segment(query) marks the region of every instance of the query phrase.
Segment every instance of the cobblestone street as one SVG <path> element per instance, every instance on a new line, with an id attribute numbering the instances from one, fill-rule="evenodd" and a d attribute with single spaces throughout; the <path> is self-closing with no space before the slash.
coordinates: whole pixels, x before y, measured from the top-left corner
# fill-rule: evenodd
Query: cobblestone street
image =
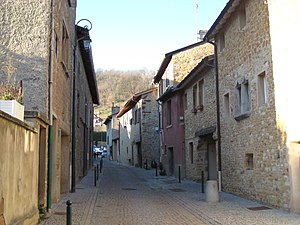
<path id="1" fill-rule="evenodd" d="M 225 193 L 221 193 L 219 203 L 209 203 L 205 202 L 205 195 L 201 193 L 201 184 L 184 180 L 180 183 L 174 177 L 156 176 L 155 170 L 148 170 L 120 165 L 105 158 L 102 172 L 97 183 L 97 187 L 94 186 L 94 174 L 92 169 L 76 188 L 76 193 L 71 193 L 65 196 L 61 202 L 53 205 L 49 218 L 41 223 L 45 225 L 66 224 L 66 202 L 68 199 L 72 201 L 72 225 L 137 225 L 141 224 L 170 225 L 176 224 L 180 225 L 185 224 L 189 225 L 214 224 L 226 224 L 230 225 L 237 224 L 257 225 L 262 224 L 278 225 L 287 224 L 300 224 L 300 215 L 295 214 L 280 210 L 263 207 L 259 203 L 247 200 Z"/>

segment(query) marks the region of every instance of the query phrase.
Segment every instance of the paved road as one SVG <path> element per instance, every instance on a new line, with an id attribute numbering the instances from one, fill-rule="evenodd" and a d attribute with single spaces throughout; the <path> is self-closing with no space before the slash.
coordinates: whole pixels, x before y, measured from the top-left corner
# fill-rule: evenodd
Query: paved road
<path id="1" fill-rule="evenodd" d="M 47 225 L 66 224 L 65 205 L 66 200 L 69 199 L 73 202 L 72 209 L 72 225 L 173 225 L 192 225 L 213 224 L 217 225 L 221 224 L 228 225 L 238 224 L 257 225 L 261 224 L 264 225 L 300 224 L 300 215 L 286 212 L 281 210 L 267 208 L 253 208 L 265 210 L 250 210 L 249 208 L 263 206 L 255 202 L 247 200 L 225 193 L 221 193 L 221 202 L 217 203 L 209 203 L 205 202 L 205 195 L 200 193 L 201 185 L 197 183 L 189 181 L 183 181 L 180 183 L 174 178 L 162 176 L 155 176 L 155 170 L 149 170 L 119 165 L 118 163 L 106 160 L 104 163 L 104 168 L 96 187 L 93 186 L 93 171 L 90 172 L 77 187 L 76 192 L 68 195 L 59 203 L 54 205 L 51 215 L 43 224 Z"/>

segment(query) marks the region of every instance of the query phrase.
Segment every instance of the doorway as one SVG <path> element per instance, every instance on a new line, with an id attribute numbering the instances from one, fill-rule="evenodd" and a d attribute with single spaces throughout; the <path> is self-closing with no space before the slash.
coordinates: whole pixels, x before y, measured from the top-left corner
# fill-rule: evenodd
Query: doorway
<path id="1" fill-rule="evenodd" d="M 168 160 L 169 170 L 169 174 L 170 176 L 174 174 L 174 154 L 173 147 L 168 147 Z"/>
<path id="2" fill-rule="evenodd" d="M 209 143 L 207 144 L 208 160 L 208 179 L 211 180 L 217 180 L 217 167 L 216 152 L 216 148 L 215 143 Z"/>

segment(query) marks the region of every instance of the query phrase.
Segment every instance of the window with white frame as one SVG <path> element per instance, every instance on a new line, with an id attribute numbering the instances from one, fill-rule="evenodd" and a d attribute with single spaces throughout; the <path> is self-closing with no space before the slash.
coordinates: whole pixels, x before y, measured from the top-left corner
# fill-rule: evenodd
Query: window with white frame
<path id="1" fill-rule="evenodd" d="M 244 79 L 243 80 L 242 82 L 238 82 L 236 86 L 236 100 L 237 98 L 236 105 L 236 114 L 239 115 L 249 112 L 250 108 L 249 88 L 248 80 Z"/>
<path id="2" fill-rule="evenodd" d="M 267 84 L 265 76 L 265 72 L 262 72 L 262 73 L 258 75 L 257 79 L 257 83 L 258 105 L 260 106 L 264 105 L 267 101 Z"/>

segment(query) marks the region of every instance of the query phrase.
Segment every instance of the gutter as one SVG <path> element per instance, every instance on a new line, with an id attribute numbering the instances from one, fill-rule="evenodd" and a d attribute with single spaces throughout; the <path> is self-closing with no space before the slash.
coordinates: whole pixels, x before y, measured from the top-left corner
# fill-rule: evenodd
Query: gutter
<path id="1" fill-rule="evenodd" d="M 218 140 L 217 144 L 218 148 L 218 178 L 219 192 L 221 192 L 222 184 L 221 186 L 222 178 L 222 173 L 221 154 L 221 139 L 220 120 L 220 108 L 219 89 L 219 79 L 218 66 L 217 47 L 216 43 L 208 40 L 206 36 L 206 42 L 212 44 L 214 47 L 214 63 L 216 82 L 216 101 L 217 119 L 217 132 Z"/>
<path id="2" fill-rule="evenodd" d="M 53 115 L 52 108 L 53 102 L 52 104 L 53 99 L 52 95 L 53 89 L 53 85 L 52 87 L 53 81 L 53 62 L 54 42 L 54 13 L 55 0 L 51 0 L 51 7 L 50 36 L 50 46 L 49 67 L 49 100 L 48 104 L 49 110 L 49 119 L 48 140 L 48 170 L 47 191 L 47 211 L 52 208 L 51 207 L 52 187 L 52 155 L 53 135 Z"/>

